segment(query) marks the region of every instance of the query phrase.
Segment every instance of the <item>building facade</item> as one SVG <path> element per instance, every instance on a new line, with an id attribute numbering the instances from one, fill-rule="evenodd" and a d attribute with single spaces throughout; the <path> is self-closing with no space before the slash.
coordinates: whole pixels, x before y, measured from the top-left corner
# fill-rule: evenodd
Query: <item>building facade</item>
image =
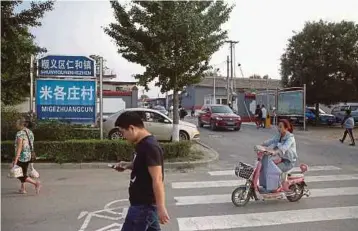
<path id="1" fill-rule="evenodd" d="M 211 76 L 203 79 L 200 83 L 186 87 L 185 91 L 180 94 L 181 104 L 185 109 L 189 110 L 193 108 L 200 109 L 205 104 L 228 104 L 227 93 L 227 84 L 226 77 L 215 77 Z M 233 84 L 236 95 L 236 99 L 233 104 L 233 108 L 237 111 L 240 116 L 245 117 L 252 117 L 256 106 L 256 93 L 264 91 L 274 91 L 281 88 L 281 81 L 273 79 L 261 79 L 239 78 L 234 78 Z M 264 104 L 265 100 L 262 98 L 260 103 Z M 215 86 L 215 97 L 214 94 L 214 84 Z"/>

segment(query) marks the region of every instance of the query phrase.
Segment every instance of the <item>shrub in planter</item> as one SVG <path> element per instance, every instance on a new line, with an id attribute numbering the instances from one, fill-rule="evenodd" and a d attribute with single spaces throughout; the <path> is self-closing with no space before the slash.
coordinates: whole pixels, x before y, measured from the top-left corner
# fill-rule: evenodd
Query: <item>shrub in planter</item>
<path id="1" fill-rule="evenodd" d="M 126 161 L 131 160 L 134 149 L 133 145 L 121 140 L 70 140 L 66 141 L 35 141 L 35 149 L 37 156 L 52 162 L 62 163 L 69 162 L 82 162 L 105 161 L 117 161 L 124 160 Z M 164 159 L 170 159 L 188 156 L 190 153 L 191 143 L 188 141 L 180 141 L 182 142 L 166 143 L 160 143 L 164 151 Z M 1 156 L 3 161 L 11 161 L 14 156 L 14 143 L 10 141 L 5 141 L 1 143 Z"/>
<path id="2" fill-rule="evenodd" d="M 88 128 L 85 126 L 82 127 L 78 125 L 72 125 L 58 122 L 54 121 L 49 121 L 45 122 L 37 122 L 31 130 L 33 131 L 36 141 L 59 141 L 75 139 L 100 139 L 100 132 L 98 128 Z M 15 120 L 7 123 L 9 124 L 5 127 L 2 126 L 2 140 L 14 140 L 17 131 L 15 127 Z"/>

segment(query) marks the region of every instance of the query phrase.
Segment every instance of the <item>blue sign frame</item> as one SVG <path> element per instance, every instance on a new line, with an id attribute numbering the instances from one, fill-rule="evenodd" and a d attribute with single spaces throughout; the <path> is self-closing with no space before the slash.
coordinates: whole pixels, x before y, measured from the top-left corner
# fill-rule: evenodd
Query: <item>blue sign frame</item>
<path id="1" fill-rule="evenodd" d="M 36 79 L 36 111 L 38 119 L 43 120 L 57 120 L 75 123 L 95 123 L 96 119 L 96 81 L 92 80 L 68 80 L 40 79 Z"/>
<path id="2" fill-rule="evenodd" d="M 83 56 L 68 56 L 52 55 L 48 55 L 38 60 L 38 76 L 41 77 L 96 77 L 96 70 L 95 61 L 89 57 Z"/>

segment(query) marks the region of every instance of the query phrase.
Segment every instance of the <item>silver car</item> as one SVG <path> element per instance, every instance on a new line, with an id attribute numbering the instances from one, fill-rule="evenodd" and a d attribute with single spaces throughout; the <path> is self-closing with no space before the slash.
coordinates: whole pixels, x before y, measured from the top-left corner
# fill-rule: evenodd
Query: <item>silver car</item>
<path id="1" fill-rule="evenodd" d="M 346 115 L 346 111 L 349 110 L 351 111 L 351 114 L 357 124 L 358 122 L 358 103 L 350 103 L 346 105 L 343 105 L 337 106 L 333 108 L 331 114 L 332 114 L 336 117 L 336 121 L 341 123 Z"/>
<path id="2" fill-rule="evenodd" d="M 127 111 L 132 111 L 136 112 L 140 115 L 143 120 L 145 128 L 159 140 L 162 141 L 171 141 L 172 137 L 173 121 L 167 116 L 160 112 L 156 110 L 144 108 L 129 108 L 120 111 L 110 116 L 103 121 L 104 132 L 108 137 L 110 139 L 121 139 L 122 136 L 118 129 L 115 125 L 115 123 L 120 114 Z M 188 122 L 179 121 L 179 134 L 180 140 L 199 140 L 200 133 L 196 125 Z"/>

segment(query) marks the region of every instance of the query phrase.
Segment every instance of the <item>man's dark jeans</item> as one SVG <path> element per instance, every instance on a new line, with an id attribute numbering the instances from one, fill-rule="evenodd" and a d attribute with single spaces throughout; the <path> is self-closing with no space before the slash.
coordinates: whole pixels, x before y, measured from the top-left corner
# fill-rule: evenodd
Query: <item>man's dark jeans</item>
<path id="1" fill-rule="evenodd" d="M 121 230 L 124 231 L 160 231 L 159 219 L 158 218 L 157 209 L 155 206 L 151 205 L 141 205 L 139 206 L 130 206 L 124 223 Z"/>

